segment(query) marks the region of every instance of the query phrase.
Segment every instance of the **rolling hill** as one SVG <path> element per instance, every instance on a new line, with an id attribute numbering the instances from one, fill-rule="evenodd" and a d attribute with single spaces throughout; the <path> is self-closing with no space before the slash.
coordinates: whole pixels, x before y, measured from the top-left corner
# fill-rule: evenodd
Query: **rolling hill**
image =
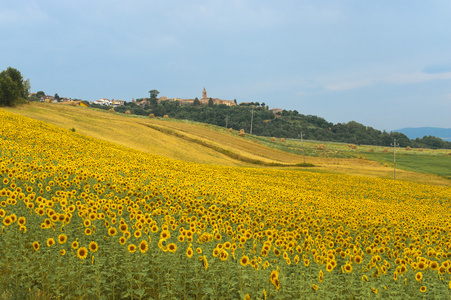
<path id="1" fill-rule="evenodd" d="M 95 109 L 54 104 L 31 103 L 13 108 L 1 108 L 7 111 L 42 121 L 83 134 L 131 148 L 173 159 L 181 160 L 204 164 L 211 164 L 235 167 L 264 167 L 297 169 L 303 171 L 346 174 L 384 178 L 393 178 L 393 171 L 388 160 L 385 156 L 389 157 L 389 153 L 384 153 L 384 160 L 369 159 L 371 155 L 381 154 L 385 148 L 372 146 L 358 150 L 350 149 L 347 144 L 330 143 L 325 145 L 326 150 L 318 150 L 321 142 L 315 141 L 304 141 L 306 153 L 306 162 L 315 166 L 300 169 L 303 159 L 300 141 L 271 141 L 270 138 L 253 136 L 240 137 L 237 131 L 229 130 L 221 127 L 188 121 L 162 118 L 150 118 L 146 117 L 107 112 Z M 413 172 L 414 168 L 403 170 L 397 170 L 396 179 L 412 181 L 430 184 L 451 185 L 451 180 L 433 174 Z M 425 157 L 426 151 L 421 153 Z M 444 152 L 439 156 L 444 157 Z"/>
<path id="2" fill-rule="evenodd" d="M 408 127 L 410 128 L 404 128 L 393 131 L 399 132 L 404 134 L 411 139 L 421 138 L 425 136 L 433 136 L 438 137 L 446 141 L 451 141 L 451 128 L 447 128 L 427 127 L 422 127 L 414 128 Z"/>

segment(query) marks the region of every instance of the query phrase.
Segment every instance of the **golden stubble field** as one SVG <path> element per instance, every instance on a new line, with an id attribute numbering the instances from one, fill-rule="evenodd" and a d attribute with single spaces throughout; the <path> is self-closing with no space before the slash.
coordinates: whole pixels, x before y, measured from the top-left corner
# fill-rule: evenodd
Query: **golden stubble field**
<path id="1" fill-rule="evenodd" d="M 81 133 L 0 110 L 0 217 L 2 224 L 0 244 L 0 298 L 39 299 L 288 299 L 449 299 L 451 295 L 451 188 L 385 179 L 284 169 L 238 167 L 203 164 L 170 159 L 90 137 Z"/>

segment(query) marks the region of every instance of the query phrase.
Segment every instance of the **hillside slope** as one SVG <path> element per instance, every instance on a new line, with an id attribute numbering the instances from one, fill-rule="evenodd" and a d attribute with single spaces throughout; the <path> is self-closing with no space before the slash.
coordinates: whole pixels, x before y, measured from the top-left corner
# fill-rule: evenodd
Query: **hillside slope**
<path id="1" fill-rule="evenodd" d="M 286 152 L 263 145 L 259 140 L 239 137 L 236 131 L 230 132 L 222 128 L 209 125 L 170 119 L 140 117 L 102 111 L 93 109 L 55 104 L 32 103 L 14 108 L 2 108 L 2 109 L 28 117 L 50 123 L 69 130 L 73 128 L 76 132 L 135 149 L 169 158 L 205 164 L 213 164 L 229 166 L 251 166 L 255 167 L 270 166 L 294 168 L 303 161 L 302 155 Z M 316 165 L 308 171 L 346 174 L 386 178 L 393 178 L 393 170 L 377 162 L 365 159 L 350 158 L 316 157 L 308 156 L 306 162 Z M 397 174 L 397 179 L 406 180 L 430 184 L 451 185 L 451 181 L 435 175 L 418 173 L 399 170 Z"/>
<path id="2" fill-rule="evenodd" d="M 156 118 L 152 119 L 102 111 L 87 108 L 53 104 L 32 103 L 28 105 L 5 109 L 11 112 L 50 123 L 66 129 L 75 129 L 77 132 L 139 150 L 169 158 L 201 163 L 216 164 L 232 166 L 239 166 L 256 164 L 293 164 L 300 163 L 302 158 L 297 155 L 288 153 L 250 142 L 230 133 L 213 131 L 206 126 L 177 122 Z M 245 159 L 236 159 L 229 156 L 238 156 Z M 247 164 L 246 159 L 254 162 Z"/>

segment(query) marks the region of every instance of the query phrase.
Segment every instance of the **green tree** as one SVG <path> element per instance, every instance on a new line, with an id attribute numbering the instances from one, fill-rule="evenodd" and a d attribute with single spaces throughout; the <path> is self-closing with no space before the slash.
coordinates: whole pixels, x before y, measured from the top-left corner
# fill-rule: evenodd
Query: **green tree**
<path id="1" fill-rule="evenodd" d="M 55 93 L 54 98 L 58 100 L 58 101 L 62 98 L 57 94 L 59 93 Z"/>
<path id="2" fill-rule="evenodd" d="M 214 103 L 212 99 L 213 98 L 209 98 L 208 102 L 208 106 L 211 107 L 215 106 L 214 105 Z"/>
<path id="3" fill-rule="evenodd" d="M 9 67 L 0 73 L 0 106 L 12 106 L 18 103 L 23 102 L 27 99 L 28 95 L 29 82 L 23 80 L 21 73 L 16 68 Z"/>
<path id="4" fill-rule="evenodd" d="M 24 81 L 24 88 L 26 91 L 26 97 L 28 98 L 30 90 L 31 90 L 31 86 L 30 79 L 28 79 Z"/>
<path id="5" fill-rule="evenodd" d="M 158 107 L 158 98 L 159 91 L 155 89 L 149 91 L 150 97 L 149 102 L 149 106 L 152 111 Z"/>
<path id="6" fill-rule="evenodd" d="M 198 98 L 196 97 L 193 102 L 193 106 L 196 106 L 197 107 L 201 105 L 201 104 Z"/>
<path id="7" fill-rule="evenodd" d="M 158 90 L 154 89 L 149 91 L 150 97 L 152 99 L 157 99 L 158 95 L 160 92 Z"/>
<path id="8" fill-rule="evenodd" d="M 38 99 L 45 96 L 45 92 L 43 91 L 38 91 L 36 94 L 36 96 Z"/>

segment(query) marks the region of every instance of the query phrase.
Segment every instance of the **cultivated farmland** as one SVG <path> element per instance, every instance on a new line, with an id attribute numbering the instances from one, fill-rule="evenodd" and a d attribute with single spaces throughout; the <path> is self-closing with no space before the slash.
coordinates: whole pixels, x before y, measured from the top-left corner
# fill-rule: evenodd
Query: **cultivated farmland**
<path id="1" fill-rule="evenodd" d="M 0 110 L 0 216 L 2 223 L 0 246 L 0 298 L 21 298 L 172 299 L 317 299 L 422 298 L 447 299 L 451 297 L 451 188 L 369 177 L 317 173 L 295 170 L 209 165 L 171 159 L 93 138 L 67 129 Z"/>

